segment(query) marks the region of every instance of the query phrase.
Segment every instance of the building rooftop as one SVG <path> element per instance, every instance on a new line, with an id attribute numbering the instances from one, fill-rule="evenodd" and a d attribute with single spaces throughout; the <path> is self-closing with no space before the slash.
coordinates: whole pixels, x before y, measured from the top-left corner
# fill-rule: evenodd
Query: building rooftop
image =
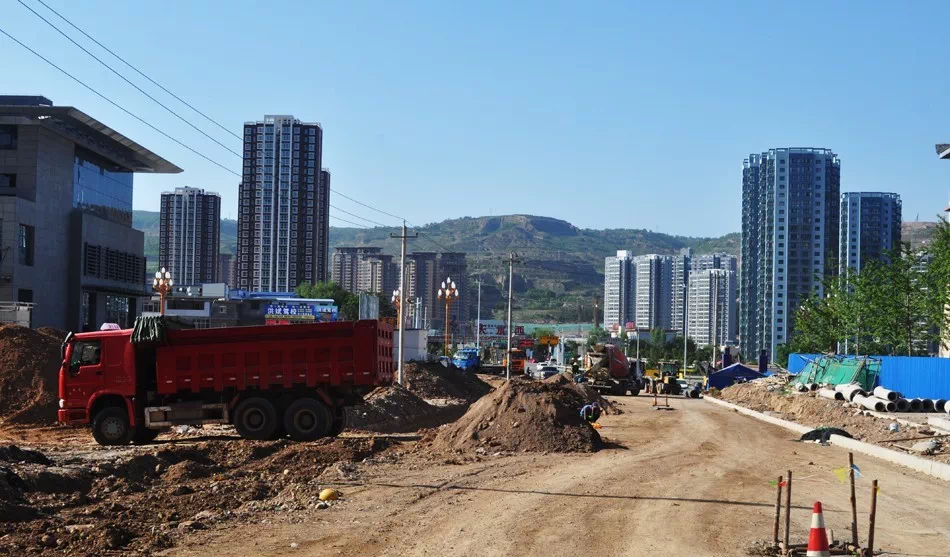
<path id="1" fill-rule="evenodd" d="M 77 141 L 107 157 L 116 163 L 134 172 L 147 173 L 181 173 L 182 169 L 74 107 L 66 106 L 55 106 L 49 99 L 39 96 L 24 96 L 0 95 L 0 117 L 16 117 L 34 120 L 56 129 Z"/>

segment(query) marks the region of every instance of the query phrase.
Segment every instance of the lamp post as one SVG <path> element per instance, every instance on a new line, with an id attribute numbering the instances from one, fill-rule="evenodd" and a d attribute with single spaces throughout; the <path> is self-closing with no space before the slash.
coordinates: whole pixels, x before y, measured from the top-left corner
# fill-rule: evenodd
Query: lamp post
<path id="1" fill-rule="evenodd" d="M 153 289 L 159 293 L 160 297 L 160 315 L 165 316 L 165 300 L 167 293 L 171 291 L 174 283 L 173 282 L 171 273 L 163 267 L 155 273 L 155 278 L 153 281 Z"/>
<path id="2" fill-rule="evenodd" d="M 399 289 L 395 289 L 392 293 L 391 303 L 398 314 L 400 309 L 400 304 L 401 298 Z"/>
<path id="3" fill-rule="evenodd" d="M 446 281 L 442 282 L 441 287 L 438 291 L 437 296 L 438 300 L 444 300 L 446 309 L 445 322 L 445 346 L 444 348 L 445 356 L 449 356 L 450 330 L 449 326 L 450 318 L 450 310 L 451 304 L 458 300 L 459 292 L 455 283 L 448 276 Z"/>

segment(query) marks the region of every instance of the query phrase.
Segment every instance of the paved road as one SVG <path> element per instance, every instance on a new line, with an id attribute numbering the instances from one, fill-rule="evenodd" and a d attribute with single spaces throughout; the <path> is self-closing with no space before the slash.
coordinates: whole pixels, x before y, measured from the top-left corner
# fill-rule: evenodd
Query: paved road
<path id="1" fill-rule="evenodd" d="M 316 522 L 293 524 L 288 522 L 208 532 L 173 553 L 185 555 L 295 555 L 470 556 L 541 555 L 552 557 L 594 554 L 600 557 L 743 555 L 750 541 L 771 537 L 775 490 L 768 483 L 789 468 L 794 471 L 792 541 L 806 541 L 812 501 L 824 502 L 826 522 L 839 537 L 849 538 L 850 515 L 847 486 L 838 482 L 831 470 L 847 465 L 846 450 L 796 442 L 792 433 L 699 400 L 672 399 L 673 411 L 651 410 L 648 397 L 621 398 L 625 414 L 603 418 L 602 434 L 618 446 L 590 455 L 523 455 L 485 459 L 477 463 L 427 465 L 423 459 L 366 468 L 358 483 L 342 486 L 348 501 L 322 513 Z M 871 478 L 881 480 L 876 545 L 895 555 L 946 556 L 950 547 L 950 484 L 859 455 L 855 458 L 865 475 L 858 483 L 859 532 L 865 540 Z"/>

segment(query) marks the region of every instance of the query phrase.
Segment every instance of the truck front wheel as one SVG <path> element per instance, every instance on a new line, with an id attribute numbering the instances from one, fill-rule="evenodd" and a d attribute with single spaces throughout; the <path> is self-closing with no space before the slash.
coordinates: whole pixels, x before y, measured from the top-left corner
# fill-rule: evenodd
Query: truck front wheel
<path id="1" fill-rule="evenodd" d="M 312 441 L 327 435 L 331 428 L 332 419 L 329 409 L 321 402 L 312 398 L 299 398 L 289 405 L 284 414 L 284 427 L 291 439 L 298 441 Z"/>
<path id="2" fill-rule="evenodd" d="M 238 404 L 234 414 L 234 426 L 241 437 L 254 440 L 265 440 L 273 438 L 278 426 L 277 412 L 273 404 L 265 398 L 253 397 L 245 400 Z"/>
<path id="3" fill-rule="evenodd" d="M 99 411 L 93 419 L 92 430 L 94 438 L 99 444 L 104 446 L 117 445 L 124 445 L 128 444 L 132 437 L 133 433 L 129 421 L 128 413 L 125 408 L 114 406 L 110 406 Z"/>

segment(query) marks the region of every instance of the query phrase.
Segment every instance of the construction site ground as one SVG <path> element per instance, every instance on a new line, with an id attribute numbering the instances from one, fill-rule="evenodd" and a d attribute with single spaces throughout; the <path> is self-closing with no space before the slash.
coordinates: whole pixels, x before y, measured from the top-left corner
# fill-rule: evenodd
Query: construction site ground
<path id="1" fill-rule="evenodd" d="M 771 538 L 776 489 L 769 484 L 787 470 L 793 470 L 792 542 L 806 541 L 814 500 L 823 501 L 826 522 L 839 538 L 850 539 L 848 485 L 839 483 L 833 471 L 847 465 L 847 452 L 836 447 L 797 442 L 795 434 L 701 400 L 671 398 L 672 411 L 655 411 L 648 396 L 611 398 L 623 411 L 600 419 L 606 447 L 592 453 L 546 453 L 500 452 L 490 447 L 458 452 L 434 451 L 431 430 L 390 435 L 370 432 L 346 432 L 343 439 L 304 444 L 243 441 L 225 426 L 160 437 L 157 446 L 108 448 L 95 447 L 86 431 L 57 428 L 2 429 L 0 441 L 42 451 L 59 463 L 106 462 L 139 455 L 113 472 L 94 468 L 93 504 L 77 500 L 64 505 L 51 493 L 46 503 L 57 518 L 38 522 L 0 523 L 0 546 L 15 554 L 36 554 L 46 543 L 50 554 L 113 554 L 126 551 L 167 555 L 369 555 L 392 556 L 507 555 L 692 556 L 747 555 L 752 542 Z M 858 481 L 859 534 L 866 540 L 871 479 L 880 480 L 875 546 L 892 555 L 943 556 L 950 545 L 950 484 L 867 457 L 855 455 L 863 475 Z M 60 530 L 59 520 L 77 531 L 56 549 L 44 534 Z M 327 486 L 338 489 L 344 497 L 322 509 L 316 495 Z"/>

